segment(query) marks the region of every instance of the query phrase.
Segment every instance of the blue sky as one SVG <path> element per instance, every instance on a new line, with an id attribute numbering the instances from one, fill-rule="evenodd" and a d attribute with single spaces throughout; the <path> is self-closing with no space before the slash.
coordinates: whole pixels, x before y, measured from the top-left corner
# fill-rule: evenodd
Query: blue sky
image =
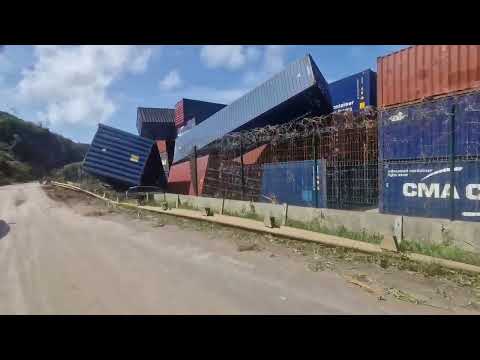
<path id="1" fill-rule="evenodd" d="M 312 56 L 328 83 L 369 68 L 376 70 L 376 58 L 405 47 L 398 45 L 389 45 L 289 46 L 270 45 L 262 46 L 221 45 L 192 46 L 111 46 L 87 45 L 81 46 L 0 46 L 0 110 L 11 112 L 26 120 L 41 122 L 52 130 L 76 141 L 90 142 L 100 122 L 135 133 L 136 111 L 137 106 L 173 108 L 176 102 L 183 97 L 225 103 L 229 103 L 283 69 L 284 66 L 308 53 Z"/>

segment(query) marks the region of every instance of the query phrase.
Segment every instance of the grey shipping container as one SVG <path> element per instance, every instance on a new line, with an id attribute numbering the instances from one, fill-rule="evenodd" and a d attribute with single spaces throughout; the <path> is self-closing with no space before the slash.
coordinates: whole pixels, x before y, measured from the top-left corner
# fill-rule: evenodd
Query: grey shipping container
<path id="1" fill-rule="evenodd" d="M 165 187 L 166 181 L 161 159 L 156 145 L 154 141 L 134 135 L 124 131 L 100 124 L 84 160 L 83 167 L 89 173 L 100 178 L 115 187 L 120 188 L 143 185 Z"/>
<path id="2" fill-rule="evenodd" d="M 174 162 L 178 162 L 189 156 L 195 145 L 200 153 L 202 148 L 231 132 L 260 127 L 271 124 L 277 124 L 289 121 L 301 116 L 326 114 L 332 112 L 332 105 L 328 85 L 310 55 L 303 57 L 287 66 L 284 70 L 213 115 L 178 138 L 175 149 Z"/>
<path id="3" fill-rule="evenodd" d="M 139 107 L 137 110 L 137 129 L 140 136 L 155 140 L 172 140 L 176 138 L 175 115 L 175 109 L 159 108 L 151 108 Z"/>

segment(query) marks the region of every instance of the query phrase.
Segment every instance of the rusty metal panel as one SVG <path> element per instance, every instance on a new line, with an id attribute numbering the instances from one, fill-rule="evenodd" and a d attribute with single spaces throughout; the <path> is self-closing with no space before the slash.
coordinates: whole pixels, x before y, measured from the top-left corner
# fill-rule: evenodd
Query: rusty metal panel
<path id="1" fill-rule="evenodd" d="M 378 108 L 385 108 L 420 101 L 426 98 L 432 98 L 473 90 L 480 88 L 480 63 L 479 59 L 480 45 L 417 45 L 377 58 L 378 82 Z"/>
<path id="2" fill-rule="evenodd" d="M 173 165 L 170 169 L 168 180 L 168 191 L 173 193 L 189 195 L 196 195 L 193 182 L 192 181 L 192 173 L 190 160 Z M 198 196 L 202 195 L 204 191 L 205 179 L 207 172 L 209 157 L 209 155 L 197 158 L 196 164 L 198 184 Z"/>

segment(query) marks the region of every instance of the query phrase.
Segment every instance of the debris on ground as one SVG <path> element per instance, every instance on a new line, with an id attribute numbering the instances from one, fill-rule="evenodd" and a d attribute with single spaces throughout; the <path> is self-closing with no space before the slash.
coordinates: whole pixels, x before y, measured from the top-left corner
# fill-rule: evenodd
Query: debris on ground
<path id="1" fill-rule="evenodd" d="M 250 251 L 254 251 L 259 250 L 258 246 L 254 243 L 250 244 L 237 244 L 237 249 L 239 252 Z"/>
<path id="2" fill-rule="evenodd" d="M 93 210 L 85 213 L 82 215 L 89 217 L 99 217 L 103 216 L 107 214 L 107 212 L 98 210 Z"/>
<path id="3" fill-rule="evenodd" d="M 311 271 L 316 272 L 320 271 L 324 271 L 325 269 L 324 265 L 320 262 L 316 262 L 314 263 L 309 263 L 307 264 L 307 268 Z"/>
<path id="4" fill-rule="evenodd" d="M 415 304 L 420 305 L 418 304 L 423 304 L 427 303 L 423 300 L 418 299 L 412 295 L 406 292 L 396 288 L 388 288 L 386 291 L 388 295 L 392 295 L 394 297 L 398 300 Z"/>
<path id="5" fill-rule="evenodd" d="M 348 282 L 358 286 L 362 288 L 368 292 L 380 296 L 382 295 L 383 291 L 377 288 L 371 286 L 366 282 L 371 282 L 365 274 L 361 274 L 359 275 L 354 276 L 356 277 L 345 276 L 345 278 Z"/>

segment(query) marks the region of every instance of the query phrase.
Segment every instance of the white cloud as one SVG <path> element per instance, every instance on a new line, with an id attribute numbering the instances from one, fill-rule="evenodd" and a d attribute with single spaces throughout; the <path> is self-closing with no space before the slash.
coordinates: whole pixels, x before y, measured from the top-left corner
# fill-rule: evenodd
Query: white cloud
<path id="1" fill-rule="evenodd" d="M 201 59 L 206 66 L 210 68 L 224 68 L 228 70 L 237 70 L 245 66 L 247 63 L 255 61 L 259 55 L 259 51 L 255 47 L 251 47 L 240 45 L 207 45 L 202 47 L 200 54 Z"/>
<path id="2" fill-rule="evenodd" d="M 262 61 L 259 69 L 247 71 L 244 76 L 244 82 L 249 85 L 257 85 L 262 82 L 266 80 L 275 74 L 283 70 L 285 66 L 285 59 L 286 53 L 289 47 L 282 45 L 268 45 L 263 48 Z"/>
<path id="3" fill-rule="evenodd" d="M 164 91 L 168 91 L 179 88 L 183 85 L 183 81 L 180 76 L 179 71 L 175 69 L 171 71 L 160 81 L 160 88 Z"/>
<path id="4" fill-rule="evenodd" d="M 22 78 L 16 87 L 17 100 L 22 103 L 43 108 L 39 112 L 40 120 L 49 122 L 53 125 L 64 123 L 89 125 L 105 121 L 114 113 L 117 107 L 107 92 L 111 84 L 127 72 L 137 74 L 145 71 L 152 52 L 149 48 L 130 46 L 100 46 L 96 45 L 64 46 L 36 46 L 34 50 L 35 62 L 33 66 L 22 71 Z"/>

